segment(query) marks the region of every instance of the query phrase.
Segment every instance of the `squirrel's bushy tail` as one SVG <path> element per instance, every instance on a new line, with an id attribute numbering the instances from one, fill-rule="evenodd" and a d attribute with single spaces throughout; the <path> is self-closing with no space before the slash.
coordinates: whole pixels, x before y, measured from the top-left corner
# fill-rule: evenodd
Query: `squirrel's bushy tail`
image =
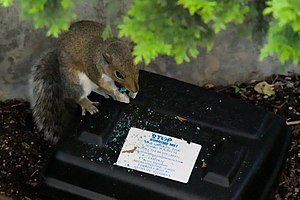
<path id="1" fill-rule="evenodd" d="M 49 141 L 53 144 L 56 144 L 58 140 L 61 136 L 63 132 L 63 126 L 64 120 L 62 120 L 64 115 L 66 111 L 66 107 L 63 98 L 63 91 L 59 69 L 59 64 L 56 51 L 55 50 L 44 54 L 40 61 L 32 68 L 32 73 L 30 90 L 31 102 L 31 107 L 33 111 L 33 117 L 36 124 L 40 132 L 44 133 L 44 139 Z"/>

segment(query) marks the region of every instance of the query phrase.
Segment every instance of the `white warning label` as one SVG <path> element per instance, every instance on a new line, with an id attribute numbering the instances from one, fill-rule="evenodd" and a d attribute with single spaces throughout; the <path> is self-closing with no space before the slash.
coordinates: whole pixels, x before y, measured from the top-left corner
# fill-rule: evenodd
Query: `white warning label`
<path id="1" fill-rule="evenodd" d="M 187 143 L 187 141 L 161 134 L 136 128 L 131 128 L 126 139 L 119 156 L 116 165 L 139 171 L 159 176 L 181 182 L 186 183 L 188 182 L 190 176 L 196 160 L 201 149 L 201 145 L 193 143 Z"/>

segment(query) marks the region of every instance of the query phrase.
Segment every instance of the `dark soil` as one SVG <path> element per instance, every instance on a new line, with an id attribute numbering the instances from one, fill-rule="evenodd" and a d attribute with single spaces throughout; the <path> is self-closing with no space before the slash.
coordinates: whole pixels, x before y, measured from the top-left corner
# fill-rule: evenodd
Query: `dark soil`
<path id="1" fill-rule="evenodd" d="M 36 130 L 33 124 L 31 111 L 28 102 L 16 100 L 12 100 L 4 102 L 0 102 L 0 193 L 0 199 L 18 199 L 31 200 L 40 199 L 39 186 L 39 177 L 41 169 L 48 157 L 54 149 L 36 134 Z M 249 83 L 244 83 L 222 88 L 207 84 L 207 86 L 213 90 L 241 99 L 247 102 L 269 110 L 284 117 L 291 128 L 292 132 L 292 141 L 283 171 L 275 187 L 274 200 L 285 199 L 291 200 L 299 198 L 300 178 L 300 155 L 299 151 L 300 139 L 300 109 L 299 105 L 300 101 L 300 76 L 295 75 L 287 76 L 275 75 L 265 80 L 270 84 L 274 84 L 276 94 L 270 97 L 258 93 L 254 90 L 254 86 L 260 81 L 253 81 Z"/>
<path id="2" fill-rule="evenodd" d="M 32 199 L 38 199 L 39 196 L 38 191 L 38 181 L 41 169 L 52 149 L 43 139 L 37 136 L 36 131 L 33 124 L 31 111 L 29 108 L 29 102 L 14 100 L 4 102 L 0 102 L 0 164 L 0 200 L 4 196 L 13 197 L 13 199 L 23 199 L 27 200 Z"/>

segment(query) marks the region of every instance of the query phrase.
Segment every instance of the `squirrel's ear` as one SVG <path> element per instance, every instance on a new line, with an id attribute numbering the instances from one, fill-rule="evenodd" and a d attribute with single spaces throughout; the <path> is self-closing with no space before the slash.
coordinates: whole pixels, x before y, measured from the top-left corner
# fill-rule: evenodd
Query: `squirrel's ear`
<path id="1" fill-rule="evenodd" d="M 104 53 L 103 56 L 107 63 L 110 64 L 112 63 L 112 56 L 108 53 Z"/>

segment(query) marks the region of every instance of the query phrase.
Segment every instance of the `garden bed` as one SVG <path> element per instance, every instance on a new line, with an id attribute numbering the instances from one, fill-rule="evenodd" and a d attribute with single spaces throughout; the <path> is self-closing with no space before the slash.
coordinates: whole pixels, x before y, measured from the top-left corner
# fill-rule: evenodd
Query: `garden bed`
<path id="1" fill-rule="evenodd" d="M 6 198 L 31 200 L 40 199 L 39 186 L 39 177 L 41 169 L 54 148 L 38 136 L 37 131 L 33 124 L 31 111 L 28 102 L 19 100 L 8 100 L 10 101 L 0 102 L 0 175 L 0 200 Z M 300 174 L 299 154 L 300 134 L 300 109 L 299 105 L 300 97 L 300 76 L 295 75 L 289 76 L 275 75 L 265 80 L 274 86 L 275 95 L 268 96 L 264 94 L 260 94 L 253 89 L 261 81 L 252 81 L 249 83 L 238 84 L 226 87 L 216 87 L 210 83 L 205 86 L 220 93 L 226 94 L 271 111 L 285 118 L 292 131 L 292 141 L 284 167 L 283 172 L 275 187 L 274 199 L 295 199 L 299 196 Z"/>

